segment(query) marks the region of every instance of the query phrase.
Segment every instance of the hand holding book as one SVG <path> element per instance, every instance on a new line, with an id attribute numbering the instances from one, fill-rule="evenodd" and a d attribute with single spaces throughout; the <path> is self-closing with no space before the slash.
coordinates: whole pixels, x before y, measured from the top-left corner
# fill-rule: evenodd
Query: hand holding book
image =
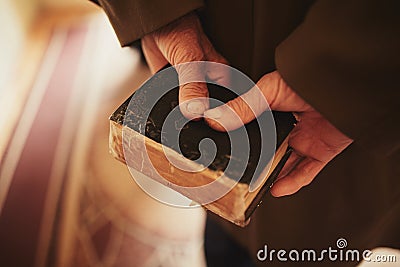
<path id="1" fill-rule="evenodd" d="M 294 112 L 299 122 L 289 137 L 289 144 L 294 150 L 282 173 L 287 175 L 276 182 L 271 190 L 271 194 L 278 197 L 295 193 L 302 187 L 308 185 L 325 166 L 331 160 L 348 146 L 353 141 L 343 134 L 292 90 L 284 81 L 277 71 L 262 76 L 257 84 L 270 106 L 271 110 Z M 145 36 L 142 40 L 142 47 L 151 71 L 154 73 L 167 64 L 175 65 L 186 62 L 203 60 L 227 64 L 226 60 L 217 52 L 203 31 L 200 22 L 195 14 L 191 13 L 156 31 Z M 264 101 L 260 101 L 258 90 L 251 90 L 243 95 L 231 101 L 226 105 L 206 111 L 209 107 L 208 101 L 204 100 L 208 95 L 206 83 L 188 83 L 181 86 L 179 94 L 179 102 L 185 104 L 180 107 L 183 115 L 189 119 L 201 118 L 205 110 L 205 119 L 212 128 L 221 131 L 235 129 L 251 121 L 268 108 Z M 222 112 L 227 110 L 227 105 L 238 115 L 228 116 L 233 112 Z M 207 77 L 213 80 L 217 80 L 221 77 Z M 180 79 L 184 75 L 177 69 Z M 251 110 L 245 102 L 251 103 Z M 223 84 L 228 82 L 218 81 Z"/>
<path id="2" fill-rule="evenodd" d="M 183 63 L 197 61 L 208 61 L 227 64 L 226 59 L 217 52 L 206 35 L 203 31 L 201 24 L 195 13 L 190 13 L 175 21 L 143 37 L 141 40 L 143 51 L 150 69 L 153 74 L 168 64 L 175 66 Z M 180 107 L 182 114 L 189 119 L 198 119 L 209 106 L 209 102 L 205 100 L 208 96 L 208 89 L 206 83 L 193 82 L 188 83 L 184 83 L 180 86 L 179 99 L 179 103 L 187 102 Z M 178 67 L 177 70 L 180 79 L 187 74 L 184 69 Z M 208 78 L 223 84 L 225 83 L 214 76 Z M 189 100 L 196 99 L 192 101 Z"/>
<path id="3" fill-rule="evenodd" d="M 253 120 L 255 112 L 258 115 L 268 108 L 258 95 L 260 91 L 269 103 L 270 110 L 291 112 L 295 113 L 298 123 L 289 135 L 289 146 L 293 148 L 293 152 L 281 173 L 282 175 L 271 189 L 271 194 L 277 197 L 293 194 L 303 187 L 311 183 L 316 176 L 333 158 L 344 150 L 347 146 L 351 144 L 352 140 L 336 128 L 318 112 L 307 103 L 288 86 L 277 71 L 264 75 L 257 83 L 258 88 L 254 88 L 236 99 L 230 101 L 225 105 L 214 108 L 204 112 L 210 126 L 217 130 L 233 130 Z M 236 115 L 230 117 L 228 112 L 224 112 L 228 107 L 233 110 Z M 239 115 L 240 119 L 236 119 Z"/>

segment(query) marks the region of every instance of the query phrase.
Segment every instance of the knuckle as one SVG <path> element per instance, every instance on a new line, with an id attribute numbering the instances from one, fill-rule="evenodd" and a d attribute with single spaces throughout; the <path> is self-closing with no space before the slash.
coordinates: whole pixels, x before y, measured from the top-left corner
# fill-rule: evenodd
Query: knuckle
<path id="1" fill-rule="evenodd" d="M 208 91 L 206 86 L 204 83 L 194 82 L 193 83 L 189 83 L 182 86 L 181 87 L 179 91 L 179 95 L 182 100 L 193 99 L 191 98 L 202 97 L 207 97 L 208 95 Z"/>

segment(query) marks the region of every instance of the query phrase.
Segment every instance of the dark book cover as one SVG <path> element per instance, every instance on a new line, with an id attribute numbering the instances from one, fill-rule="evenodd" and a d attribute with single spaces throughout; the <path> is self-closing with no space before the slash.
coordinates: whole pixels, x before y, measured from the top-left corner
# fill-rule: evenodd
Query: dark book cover
<path id="1" fill-rule="evenodd" d="M 293 128 L 296 121 L 291 113 L 272 111 L 272 117 L 270 111 L 265 112 L 259 116 L 259 120 L 254 120 L 237 130 L 228 133 L 216 131 L 209 127 L 204 120 L 192 121 L 187 121 L 177 108 L 179 87 L 175 87 L 168 91 L 156 102 L 151 92 L 160 88 L 169 88 L 176 84 L 178 78 L 176 73 L 171 75 L 171 71 L 162 72 L 148 80 L 111 115 L 110 149 L 114 157 L 129 165 L 125 158 L 125 153 L 129 153 L 129 149 L 123 149 L 122 129 L 144 136 L 156 144 L 163 144 L 158 148 L 151 147 L 156 153 L 163 153 L 161 146 L 166 146 L 192 161 L 207 166 L 208 174 L 204 174 L 202 177 L 206 176 L 213 172 L 221 174 L 228 178 L 238 182 L 234 190 L 229 191 L 228 196 L 222 197 L 219 205 L 217 201 L 203 205 L 208 209 L 237 224 L 243 226 L 247 224 L 250 217 L 276 178 L 292 150 L 287 147 L 287 136 Z M 276 135 L 276 151 L 270 151 L 269 146 L 261 146 L 262 136 L 258 122 L 264 119 L 268 120 L 268 116 L 274 120 Z M 238 95 L 223 87 L 208 83 L 209 97 L 226 103 Z M 232 157 L 231 144 L 232 136 L 239 133 L 243 134 L 244 129 L 249 141 L 249 151 L 239 151 Z M 173 171 L 173 176 L 167 172 L 165 176 L 170 176 L 173 181 L 166 186 L 177 181 L 181 178 L 185 180 L 185 184 L 199 180 L 194 173 L 181 172 Z M 207 149 L 201 149 L 200 142 L 205 138 L 213 141 L 216 148 L 213 153 Z M 260 179 L 261 184 L 257 190 L 249 194 L 249 184 L 253 177 Z M 165 127 L 164 123 L 168 116 L 175 108 L 173 121 Z M 179 192 L 195 201 L 201 203 L 201 196 L 192 195 Z M 262 171 L 269 163 L 271 167 L 267 174 Z M 156 160 L 155 165 L 168 164 L 162 160 Z M 150 173 L 142 170 L 144 174 L 152 178 Z M 225 212 L 230 209 L 237 209 L 239 210 Z M 251 88 L 244 88 L 242 93 Z M 210 101 L 211 108 L 215 105 Z M 154 104 L 148 105 L 152 100 Z M 150 105 L 152 110 L 147 110 Z M 231 192 L 236 190 L 241 193 Z"/>

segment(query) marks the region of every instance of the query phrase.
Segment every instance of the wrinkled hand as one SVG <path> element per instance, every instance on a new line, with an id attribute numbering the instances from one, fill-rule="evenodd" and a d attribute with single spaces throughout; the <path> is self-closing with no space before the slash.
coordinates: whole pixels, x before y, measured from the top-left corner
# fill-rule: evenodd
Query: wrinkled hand
<path id="1" fill-rule="evenodd" d="M 351 144 L 352 140 L 338 130 L 299 96 L 284 82 L 279 73 L 275 71 L 262 77 L 255 88 L 222 106 L 209 110 L 207 85 L 201 82 L 182 84 L 179 93 L 180 108 L 183 115 L 190 119 L 197 119 L 203 116 L 210 126 L 219 131 L 227 131 L 235 129 L 251 121 L 268 108 L 268 103 L 271 110 L 294 112 L 299 122 L 289 136 L 289 145 L 295 149 L 282 172 L 283 176 L 279 178 L 271 189 L 271 193 L 275 196 L 281 196 L 293 194 L 304 186 L 308 185 L 325 166 L 331 160 Z M 155 73 L 168 63 L 172 65 L 195 61 L 211 61 L 226 64 L 226 60 L 216 51 L 203 31 L 200 22 L 195 14 L 191 13 L 142 38 L 143 51 L 151 71 Z M 227 74 L 214 71 L 207 74 L 207 78 L 223 84 L 228 82 L 221 81 Z M 184 75 L 184 70 L 177 68 L 179 79 Z"/>
<path id="2" fill-rule="evenodd" d="M 193 12 L 142 38 L 142 48 L 148 64 L 153 74 L 169 63 L 172 65 L 195 61 L 209 61 L 227 64 L 227 61 L 216 51 L 203 31 L 198 17 Z M 196 119 L 201 118 L 205 110 L 209 109 L 208 96 L 208 91 L 206 83 L 198 82 L 180 85 L 179 96 L 180 109 L 183 115 L 189 119 Z M 216 81 L 224 78 L 222 73 L 220 78 L 218 72 L 213 72 L 207 73 L 207 78 Z M 176 68 L 181 82 L 185 70 Z"/>
<path id="3" fill-rule="evenodd" d="M 281 196 L 293 194 L 303 187 L 311 183 L 315 177 L 325 166 L 330 161 L 337 155 L 343 151 L 347 146 L 351 144 L 352 140 L 338 130 L 319 113 L 310 106 L 299 96 L 284 82 L 279 73 L 276 71 L 262 77 L 254 88 L 243 95 L 229 102 L 225 105 L 206 111 L 204 115 L 206 120 L 214 129 L 222 131 L 235 129 L 249 122 L 268 108 L 268 102 L 271 110 L 294 112 L 299 122 L 289 136 L 289 144 L 294 150 L 285 167 L 282 171 L 283 177 L 279 177 L 277 181 L 271 189 L 272 196 Z"/>

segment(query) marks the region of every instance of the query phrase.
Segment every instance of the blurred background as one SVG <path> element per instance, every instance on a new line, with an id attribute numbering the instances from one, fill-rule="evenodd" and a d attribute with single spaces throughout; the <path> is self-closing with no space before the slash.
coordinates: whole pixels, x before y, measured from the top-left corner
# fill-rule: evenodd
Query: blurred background
<path id="1" fill-rule="evenodd" d="M 24 0 L 0 0 L 0 19 L 1 25 L 0 32 L 0 36 L 2 36 L 2 41 L 0 44 L 0 55 L 2 59 L 0 65 L 0 80 L 3 86 L 12 68 L 15 67 L 15 62 L 18 58 L 19 52 L 23 46 L 27 36 L 27 32 L 31 29 L 31 26 L 40 11 L 50 8 L 55 9 L 67 9 L 73 7 L 83 6 L 82 1 L 78 0 L 63 1 L 61 0 L 32 0 L 28 1 Z"/>
<path id="2" fill-rule="evenodd" d="M 161 204 L 148 196 L 137 186 L 126 167 L 111 157 L 108 150 L 109 115 L 149 77 L 150 73 L 139 52 L 134 48 L 121 48 L 107 18 L 99 7 L 85 0 L 0 0 L 0 232 L 0 267 L 39 267 L 43 266 L 62 267 L 115 267 L 136 266 L 153 267 L 206 266 L 204 244 L 205 212 L 201 209 L 181 209 Z M 237 266 L 240 253 L 224 235 L 218 227 L 209 232 L 208 246 L 216 251 L 214 258 L 221 261 L 209 266 Z M 208 254 L 208 260 L 213 258 Z"/>
<path id="3" fill-rule="evenodd" d="M 179 209 L 161 204 L 149 197 L 138 188 L 125 166 L 112 158 L 108 152 L 109 116 L 150 74 L 138 51 L 133 48 L 121 48 L 107 19 L 99 8 L 85 0 L 0 0 L 0 197 L 0 266 L 150 266 L 204 266 L 203 239 L 205 216 L 203 209 Z"/>

